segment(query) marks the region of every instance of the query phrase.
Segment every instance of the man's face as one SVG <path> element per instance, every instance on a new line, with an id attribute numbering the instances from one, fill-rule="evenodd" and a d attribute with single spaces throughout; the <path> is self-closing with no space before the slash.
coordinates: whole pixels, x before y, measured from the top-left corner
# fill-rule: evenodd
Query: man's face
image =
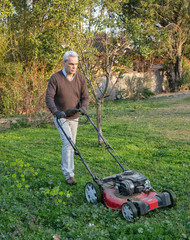
<path id="1" fill-rule="evenodd" d="M 78 63 L 78 58 L 76 57 L 70 57 L 69 56 L 68 61 L 64 62 L 64 66 L 65 70 L 68 75 L 74 75 L 77 69 Z"/>

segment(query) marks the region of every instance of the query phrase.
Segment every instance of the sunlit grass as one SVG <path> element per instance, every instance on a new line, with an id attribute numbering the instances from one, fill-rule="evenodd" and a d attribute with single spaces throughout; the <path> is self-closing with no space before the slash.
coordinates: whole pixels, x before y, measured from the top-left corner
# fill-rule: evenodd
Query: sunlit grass
<path id="1" fill-rule="evenodd" d="M 84 186 L 89 181 L 93 181 L 79 157 L 75 156 L 75 176 L 78 182 L 76 186 L 71 187 L 67 185 L 61 171 L 61 141 L 58 131 L 53 127 L 49 126 L 45 128 L 19 128 L 3 130 L 0 135 L 1 165 L 0 169 L 1 189 L 0 201 L 1 205 L 0 226 L 0 239 L 51 239 L 54 234 L 60 235 L 62 239 L 168 239 L 188 239 L 189 221 L 189 190 L 190 144 L 190 99 L 183 99 L 179 100 L 173 97 L 162 97 L 136 101 L 121 100 L 105 103 L 102 108 L 102 127 L 104 136 L 113 148 L 113 152 L 117 155 L 124 167 L 143 173 L 151 182 L 152 186 L 159 192 L 168 188 L 172 189 L 177 195 L 178 203 L 175 208 L 157 210 L 141 217 L 137 222 L 128 225 L 119 212 L 115 212 L 105 208 L 102 204 L 94 205 L 87 205 L 84 194 Z M 121 172 L 121 168 L 108 153 L 105 148 L 97 144 L 97 134 L 92 125 L 86 121 L 85 117 L 81 117 L 77 137 L 77 146 L 92 170 L 99 178 Z M 9 168 L 16 159 L 22 160 L 37 172 L 37 176 L 28 175 L 25 180 L 27 184 L 21 184 L 23 180 L 22 170 Z M 88 111 L 94 122 L 96 122 L 96 108 L 91 106 Z"/>

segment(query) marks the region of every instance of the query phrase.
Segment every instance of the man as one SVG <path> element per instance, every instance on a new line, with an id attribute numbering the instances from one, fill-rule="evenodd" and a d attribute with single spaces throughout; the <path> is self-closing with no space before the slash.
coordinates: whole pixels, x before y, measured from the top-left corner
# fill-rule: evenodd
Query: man
<path id="1" fill-rule="evenodd" d="M 66 117 L 65 111 L 72 108 L 80 108 L 80 112 L 85 113 L 89 103 L 89 98 L 88 91 L 85 79 L 83 75 L 76 71 L 78 63 L 78 54 L 73 51 L 67 51 L 63 56 L 63 62 L 64 68 L 56 73 L 52 75 L 49 81 L 46 93 L 46 102 L 47 106 L 53 115 L 53 118 L 55 125 L 59 132 L 63 142 L 62 151 L 62 160 L 61 165 L 63 173 L 66 179 L 67 184 L 73 185 L 77 183 L 74 177 L 74 151 L 72 147 L 67 139 L 61 130 L 57 123 L 57 119 L 66 133 L 72 140 L 75 144 L 78 124 L 79 113 L 76 113 L 72 116 L 68 118 L 64 118 Z"/>

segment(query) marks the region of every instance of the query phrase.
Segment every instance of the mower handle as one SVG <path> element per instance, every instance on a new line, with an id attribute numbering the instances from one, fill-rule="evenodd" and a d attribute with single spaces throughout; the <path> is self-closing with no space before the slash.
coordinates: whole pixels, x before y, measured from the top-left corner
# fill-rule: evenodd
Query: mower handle
<path id="1" fill-rule="evenodd" d="M 79 155 L 83 162 L 85 166 L 89 172 L 95 182 L 99 185 L 100 185 L 100 181 L 98 177 L 95 175 L 93 173 L 88 166 L 86 162 L 75 145 L 70 137 L 68 137 L 57 118 L 57 122 L 63 133 L 67 139 L 70 143 L 72 147 L 73 148 L 76 155 Z M 87 118 L 93 126 L 97 132 L 97 133 L 102 139 L 108 151 L 111 155 L 116 161 L 122 169 L 124 171 L 125 171 L 124 167 L 122 165 L 116 157 L 111 151 L 110 149 L 110 145 L 108 144 L 107 143 L 103 136 L 99 131 L 97 127 L 96 127 L 94 123 L 91 119 L 89 115 L 87 113 L 83 114 L 86 115 Z M 72 108 L 65 111 L 66 117 L 68 117 L 72 116 L 78 112 L 81 112 L 80 109 L 74 108 Z"/>
<path id="2" fill-rule="evenodd" d="M 103 141 L 105 145 L 105 147 L 106 147 L 108 151 L 117 162 L 122 169 L 124 172 L 125 170 L 125 169 L 116 157 L 111 151 L 110 149 L 110 145 L 108 144 L 107 143 L 105 139 L 98 129 L 95 125 L 94 122 L 93 122 L 88 114 L 85 114 L 87 118 L 93 126 L 97 132 L 97 133 Z"/>
<path id="3" fill-rule="evenodd" d="M 81 154 L 78 149 L 75 145 L 71 138 L 68 136 L 62 127 L 60 123 L 58 117 L 56 120 L 58 125 L 69 142 L 74 150 L 75 154 L 75 155 L 79 155 L 79 156 L 82 160 L 86 168 L 89 172 L 93 179 L 96 183 L 99 183 L 100 181 L 98 177 L 94 175 L 90 168 L 88 166 L 85 160 Z"/>

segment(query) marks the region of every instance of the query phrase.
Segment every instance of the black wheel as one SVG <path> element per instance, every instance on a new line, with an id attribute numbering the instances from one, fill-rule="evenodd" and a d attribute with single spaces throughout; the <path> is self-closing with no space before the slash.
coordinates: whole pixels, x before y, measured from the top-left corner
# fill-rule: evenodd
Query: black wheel
<path id="1" fill-rule="evenodd" d="M 95 184 L 94 184 L 90 182 L 88 182 L 85 186 L 85 194 L 86 198 L 89 203 L 94 203 L 101 202 L 102 200 L 102 196 L 100 188 Z"/>
<path id="2" fill-rule="evenodd" d="M 138 216 L 137 209 L 133 203 L 131 202 L 127 202 L 123 204 L 121 209 L 123 217 L 129 222 L 131 222 Z"/>
<path id="3" fill-rule="evenodd" d="M 176 206 L 177 202 L 177 198 L 175 193 L 171 190 L 169 189 L 167 189 L 162 192 L 167 192 L 169 195 L 171 200 L 171 204 L 170 207 L 172 207 Z"/>

